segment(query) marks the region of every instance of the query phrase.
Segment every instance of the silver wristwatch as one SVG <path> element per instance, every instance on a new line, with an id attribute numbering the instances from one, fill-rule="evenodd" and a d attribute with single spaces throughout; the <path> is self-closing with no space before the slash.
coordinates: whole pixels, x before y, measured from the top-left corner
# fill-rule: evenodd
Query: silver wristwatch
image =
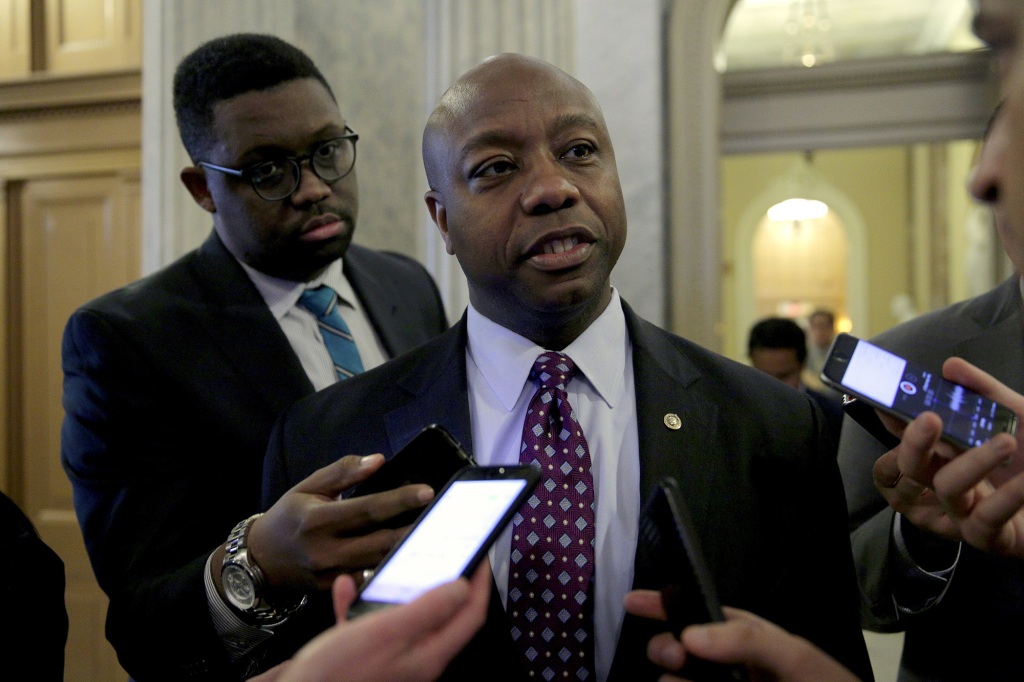
<path id="1" fill-rule="evenodd" d="M 250 557 L 247 545 L 248 534 L 253 522 L 262 515 L 255 514 L 237 524 L 230 533 L 225 548 L 225 554 L 221 571 L 221 580 L 224 593 L 228 602 L 244 620 L 258 626 L 273 626 L 281 623 L 305 604 L 307 600 L 304 595 L 286 606 L 273 606 L 266 599 L 264 595 L 266 588 L 264 575 L 257 564 Z"/>

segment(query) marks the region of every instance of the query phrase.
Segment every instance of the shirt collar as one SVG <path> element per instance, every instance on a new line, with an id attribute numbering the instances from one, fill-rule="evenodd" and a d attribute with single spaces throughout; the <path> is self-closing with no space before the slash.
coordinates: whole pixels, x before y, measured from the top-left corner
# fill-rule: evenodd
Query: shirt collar
<path id="1" fill-rule="evenodd" d="M 342 304 L 353 306 L 356 299 L 355 293 L 343 272 L 341 259 L 336 259 L 318 277 L 308 282 L 299 282 L 278 278 L 259 271 L 239 260 L 239 262 L 263 298 L 275 319 L 281 320 L 288 311 L 294 307 L 305 288 L 314 288 L 322 284 L 326 284 L 336 291 Z"/>
<path id="2" fill-rule="evenodd" d="M 480 313 L 470 303 L 467 316 L 468 352 L 488 385 L 506 409 L 512 410 L 521 395 L 536 357 L 545 350 L 528 339 L 492 321 Z M 614 407 L 615 398 L 620 394 L 624 379 L 627 337 L 625 319 L 619 295 L 612 287 L 612 297 L 606 309 L 586 330 L 561 352 L 571 357 L 584 378 L 609 407 Z"/>

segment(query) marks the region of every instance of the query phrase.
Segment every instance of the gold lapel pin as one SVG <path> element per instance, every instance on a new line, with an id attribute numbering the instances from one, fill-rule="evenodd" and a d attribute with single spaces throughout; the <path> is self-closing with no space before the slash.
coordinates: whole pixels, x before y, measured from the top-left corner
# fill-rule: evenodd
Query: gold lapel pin
<path id="1" fill-rule="evenodd" d="M 677 414 L 669 413 L 665 415 L 663 420 L 666 427 L 672 430 L 676 430 L 680 429 L 682 422 L 680 418 Z"/>

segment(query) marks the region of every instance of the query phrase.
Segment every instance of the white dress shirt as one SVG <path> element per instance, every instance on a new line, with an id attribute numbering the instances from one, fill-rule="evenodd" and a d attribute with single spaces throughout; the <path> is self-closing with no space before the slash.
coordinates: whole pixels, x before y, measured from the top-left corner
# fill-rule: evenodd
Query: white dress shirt
<path id="1" fill-rule="evenodd" d="M 381 364 L 387 359 L 387 355 L 360 302 L 343 272 L 341 258 L 330 264 L 320 276 L 307 283 L 290 281 L 270 276 L 241 263 L 246 272 L 280 325 L 316 390 L 320 390 L 338 381 L 333 362 L 322 339 L 315 315 L 297 303 L 305 288 L 314 288 L 322 284 L 328 285 L 337 293 L 339 300 L 338 310 L 352 334 L 364 368 L 368 370 Z"/>
<path id="2" fill-rule="evenodd" d="M 608 678 L 624 615 L 623 598 L 632 585 L 640 503 L 638 434 L 631 345 L 618 292 L 613 289 L 610 305 L 589 328 L 561 352 L 569 356 L 579 370 L 566 389 L 578 418 L 589 446 L 595 490 L 595 663 L 598 681 Z M 474 459 L 481 465 L 518 464 L 526 409 L 537 387 L 528 377 L 536 357 L 546 349 L 486 318 L 470 305 L 468 311 L 468 344 L 466 357 Z M 489 557 L 502 601 L 506 602 L 511 536 L 511 524 L 493 545 Z"/>

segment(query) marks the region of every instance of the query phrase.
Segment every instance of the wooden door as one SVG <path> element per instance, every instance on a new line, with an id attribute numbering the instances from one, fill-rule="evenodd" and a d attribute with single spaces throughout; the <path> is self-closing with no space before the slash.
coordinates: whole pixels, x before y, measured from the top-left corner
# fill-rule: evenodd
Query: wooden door
<path id="1" fill-rule="evenodd" d="M 141 0 L 46 0 L 42 22 L 45 28 L 44 69 L 51 74 L 85 73 L 137 67 L 141 64 Z"/>
<path id="2" fill-rule="evenodd" d="M 31 32 L 29 0 L 0 0 L 0 78 L 15 78 L 28 76 L 31 70 Z"/>
<path id="3" fill-rule="evenodd" d="M 66 577 L 65 597 L 70 623 L 65 666 L 65 682 L 113 682 L 127 679 L 104 635 L 107 600 L 95 582 L 72 504 L 71 488 L 59 461 L 62 379 L 60 346 L 64 325 L 76 306 L 139 277 L 139 180 L 137 172 L 33 180 L 12 185 L 9 203 L 13 210 L 11 253 L 13 290 L 11 295 L 11 377 L 14 399 L 9 402 L 12 413 L 12 469 L 21 489 L 23 506 L 44 539 L 64 560 Z"/>

